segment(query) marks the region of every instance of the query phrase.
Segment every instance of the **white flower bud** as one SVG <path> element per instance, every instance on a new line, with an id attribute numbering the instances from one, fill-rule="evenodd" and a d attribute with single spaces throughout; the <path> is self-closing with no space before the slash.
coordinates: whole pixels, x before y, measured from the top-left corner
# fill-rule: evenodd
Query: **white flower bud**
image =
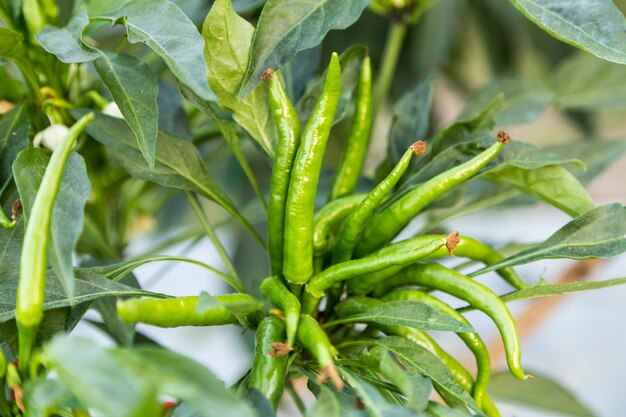
<path id="1" fill-rule="evenodd" d="M 121 112 L 117 104 L 113 101 L 111 101 L 103 108 L 102 113 L 110 116 L 122 119 L 124 119 L 124 117 Z"/>
<path id="2" fill-rule="evenodd" d="M 68 132 L 68 127 L 64 125 L 60 124 L 54 124 L 37 133 L 33 140 L 33 144 L 35 147 L 39 147 L 43 144 L 47 148 L 53 151 L 57 148 L 62 139 Z"/>

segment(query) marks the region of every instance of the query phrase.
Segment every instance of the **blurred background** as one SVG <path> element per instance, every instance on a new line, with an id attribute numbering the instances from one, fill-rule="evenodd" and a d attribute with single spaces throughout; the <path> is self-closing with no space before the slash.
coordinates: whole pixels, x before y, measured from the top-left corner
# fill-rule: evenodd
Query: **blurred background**
<path id="1" fill-rule="evenodd" d="M 618 202 L 626 205 L 626 145 L 626 67 L 597 59 L 551 37 L 526 19 L 505 0 L 438 0 L 406 34 L 386 104 L 380 109 L 366 168 L 370 176 L 375 178 L 389 147 L 389 137 L 397 112 L 394 104 L 421 83 L 429 79 L 433 103 L 421 131 L 425 140 L 456 118 L 468 100 L 478 100 L 496 89 L 505 91 L 505 110 L 498 116 L 496 129 L 506 129 L 515 140 L 525 141 L 586 162 L 589 171 L 577 173 L 587 183 L 596 205 Z M 547 376 L 560 382 L 597 416 L 613 417 L 625 414 L 626 398 L 623 394 L 626 371 L 626 308 L 626 287 L 615 287 L 605 290 L 510 304 L 523 334 L 523 362 L 529 373 Z M 458 230 L 498 247 L 542 241 L 569 221 L 569 217 L 552 207 L 528 200 L 450 219 L 440 225 L 441 230 Z M 231 385 L 246 373 L 252 359 L 252 336 L 233 327 L 162 329 L 142 325 L 137 329 L 165 346 L 199 360 Z M 128 257 L 159 249 L 159 253 L 180 254 L 217 266 L 222 266 L 210 243 L 202 238 L 194 217 L 181 197 L 163 198 L 164 206 L 157 218 L 138 210 L 134 219 L 131 243 L 124 254 Z M 361 19 L 347 30 L 331 32 L 320 47 L 300 53 L 285 72 L 288 84 L 299 86 L 316 78 L 332 51 L 342 51 L 354 43 L 367 45 L 376 72 L 380 67 L 389 19 L 366 10 Z M 166 110 L 171 128 L 195 140 L 210 160 L 213 173 L 240 202 L 253 200 L 253 193 L 240 169 L 209 120 L 190 130 L 185 118 Z M 146 290 L 176 295 L 224 293 L 228 289 L 204 270 L 185 264 L 151 264 L 136 270 L 136 277 Z M 586 261 L 576 264 L 566 261 L 546 261 L 518 268 L 522 276 L 531 283 L 543 278 L 552 283 L 586 279 L 606 279 L 626 276 L 626 255 L 606 261 Z M 243 237 L 215 207 L 205 206 L 214 221 L 249 289 L 253 289 L 268 272 L 267 261 L 259 246 Z M 322 178 L 319 195 L 325 196 L 333 168 L 340 158 L 346 126 L 342 122 L 336 126 L 327 152 L 326 171 Z M 470 313 L 467 317 L 492 345 L 496 369 L 504 369 L 499 338 L 493 326 L 482 314 Z M 249 140 L 244 147 L 262 186 L 268 188 L 269 164 Z M 211 1 L 181 0 L 177 2 L 196 23 L 201 24 L 210 7 Z M 256 0 L 232 0 L 238 12 L 254 23 L 264 1 Z M 538 412 L 499 400 L 504 416 L 537 417 L 555 414 Z M 441 333 L 440 341 L 471 368 L 474 362 L 456 339 Z M 259 231 L 264 229 L 261 209 L 253 203 L 244 207 L 250 218 L 257 218 Z M 79 331 L 107 341 L 106 337 L 89 323 L 80 324 Z M 511 290 L 489 275 L 481 278 L 501 294 Z M 296 415 L 286 395 L 281 408 L 283 415 Z M 117 42 L 115 30 L 101 35 L 100 42 Z M 594 160 L 586 160 L 581 141 L 594 150 Z M 294 101 L 301 97 L 305 89 L 293 87 L 290 92 Z M 426 219 L 416 219 L 412 230 L 418 230 Z M 162 113 L 173 100 L 159 101 Z M 626 0 L 614 2 L 626 12 Z M 604 164 L 612 164 L 606 171 L 599 168 Z M 98 321 L 96 312 L 89 317 Z"/>

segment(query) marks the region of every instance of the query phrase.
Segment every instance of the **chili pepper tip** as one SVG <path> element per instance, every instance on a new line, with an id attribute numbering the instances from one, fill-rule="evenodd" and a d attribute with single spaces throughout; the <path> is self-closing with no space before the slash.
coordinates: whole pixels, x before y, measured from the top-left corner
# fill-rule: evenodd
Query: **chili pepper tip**
<path id="1" fill-rule="evenodd" d="M 453 251 L 459 243 L 460 242 L 459 233 L 458 231 L 455 231 L 451 233 L 444 239 L 444 243 L 449 252 L 450 255 L 453 256 Z"/>
<path id="2" fill-rule="evenodd" d="M 410 151 L 411 149 L 415 155 L 422 155 L 426 153 L 427 142 L 423 141 L 420 140 L 415 142 L 411 145 L 409 147 Z"/>
<path id="3" fill-rule="evenodd" d="M 498 142 L 505 144 L 508 144 L 511 140 L 511 138 L 509 134 L 502 130 L 497 133 L 497 138 Z"/>
<path id="4" fill-rule="evenodd" d="M 265 70 L 261 76 L 261 80 L 264 81 L 271 81 L 274 77 L 274 70 L 271 68 L 269 68 Z"/>

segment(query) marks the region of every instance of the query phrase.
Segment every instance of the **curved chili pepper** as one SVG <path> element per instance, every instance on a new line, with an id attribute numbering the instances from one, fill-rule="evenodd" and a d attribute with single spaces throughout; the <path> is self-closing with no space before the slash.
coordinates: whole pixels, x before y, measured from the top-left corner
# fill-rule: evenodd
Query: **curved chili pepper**
<path id="1" fill-rule="evenodd" d="M 311 316 L 303 313 L 300 318 L 300 324 L 298 328 L 297 337 L 298 343 L 310 351 L 313 355 L 322 369 L 319 382 L 323 382 L 326 379 L 330 379 L 338 390 L 342 389 L 343 385 L 343 381 L 340 377 L 334 364 L 333 357 L 335 354 L 335 349 L 331 344 L 326 334 L 317 321 Z"/>
<path id="2" fill-rule="evenodd" d="M 297 297 L 287 289 L 277 277 L 269 277 L 264 280 L 260 286 L 261 293 L 267 297 L 272 303 L 276 307 L 284 312 L 286 325 L 287 345 L 292 348 L 295 341 L 301 309 L 301 304 Z"/>
<path id="3" fill-rule="evenodd" d="M 338 54 L 333 53 L 328 69 L 323 90 L 303 133 L 300 147 L 294 161 L 287 197 L 285 219 L 283 273 L 289 283 L 304 285 L 314 273 L 313 264 L 313 228 L 315 196 L 324 154 L 335 112 L 339 101 L 341 90 L 341 73 Z"/>

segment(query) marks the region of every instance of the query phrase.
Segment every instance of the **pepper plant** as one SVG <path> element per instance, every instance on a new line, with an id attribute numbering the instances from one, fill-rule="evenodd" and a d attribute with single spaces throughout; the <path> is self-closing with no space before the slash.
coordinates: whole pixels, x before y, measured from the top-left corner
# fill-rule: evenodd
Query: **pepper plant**
<path id="1" fill-rule="evenodd" d="M 519 275 L 513 267 L 545 259 L 604 259 L 626 251 L 626 210 L 620 203 L 596 206 L 584 186 L 625 150 L 624 142 L 597 139 L 568 143 L 562 154 L 513 137 L 500 128 L 533 121 L 550 106 L 555 107 L 589 133 L 594 131 L 592 115 L 600 106 L 623 107 L 626 53 L 624 16 L 610 0 L 598 0 L 590 9 L 585 1 L 509 0 L 516 11 L 503 1 L 460 2 L 420 0 L 231 0 L 170 2 L 166 0 L 104 1 L 1 0 L 0 7 L 0 162 L 0 385 L 0 416 L 274 416 L 287 390 L 302 413 L 308 416 L 501 416 L 490 392 L 491 362 L 486 344 L 462 313 L 475 309 L 486 313 L 500 332 L 511 377 L 526 380 L 520 336 L 506 302 L 620 285 L 626 278 L 558 284 Z M 442 26 L 442 19 L 463 17 L 489 35 L 482 18 L 492 15 L 494 24 L 514 22 L 522 49 L 533 45 L 560 66 L 554 88 L 532 79 L 497 78 L 470 96 L 458 117 L 441 129 L 430 123 L 435 81 L 441 76 L 470 91 L 451 40 L 478 48 L 476 38 L 457 36 L 460 24 Z M 168 350 L 135 329 L 136 322 L 162 327 L 233 325 L 255 336 L 252 368 L 229 388 L 194 360 Z M 498 249 L 455 228 L 455 216 L 484 209 L 523 204 L 540 200 L 572 217 L 542 243 Z M 230 294 L 175 297 L 142 289 L 132 272 L 141 265 L 162 261 L 194 263 L 230 286 Z M 166 253 L 179 242 L 193 244 L 206 235 L 223 264 L 213 265 Z M 455 332 L 475 357 L 475 373 L 447 351 L 428 331 Z M 67 336 L 81 320 L 91 322 L 116 343 L 108 349 L 87 338 Z M 498 54 L 492 36 L 482 37 L 495 76 L 512 67 L 510 52 Z M 233 260 L 217 233 L 227 227 L 239 233 L 240 254 Z M 501 295 L 478 281 L 493 270 L 511 287 Z M 143 255 L 129 255 L 129 245 L 149 231 L 155 244 Z M 539 33 L 535 24 L 556 38 L 587 52 L 578 52 Z M 457 309 L 446 303 L 443 292 L 466 303 Z M 300 396 L 307 392 L 317 399 L 307 408 Z M 180 221 L 189 212 L 196 217 L 190 228 Z M 498 41 L 512 42 L 511 33 L 501 32 Z M 387 39 L 381 48 L 380 30 L 387 28 Z M 411 87 L 398 97 L 396 89 L 408 83 Z M 84 317 L 95 309 L 103 320 Z M 385 119 L 392 122 L 386 138 Z M 551 411 L 568 411 L 552 404 Z"/>

